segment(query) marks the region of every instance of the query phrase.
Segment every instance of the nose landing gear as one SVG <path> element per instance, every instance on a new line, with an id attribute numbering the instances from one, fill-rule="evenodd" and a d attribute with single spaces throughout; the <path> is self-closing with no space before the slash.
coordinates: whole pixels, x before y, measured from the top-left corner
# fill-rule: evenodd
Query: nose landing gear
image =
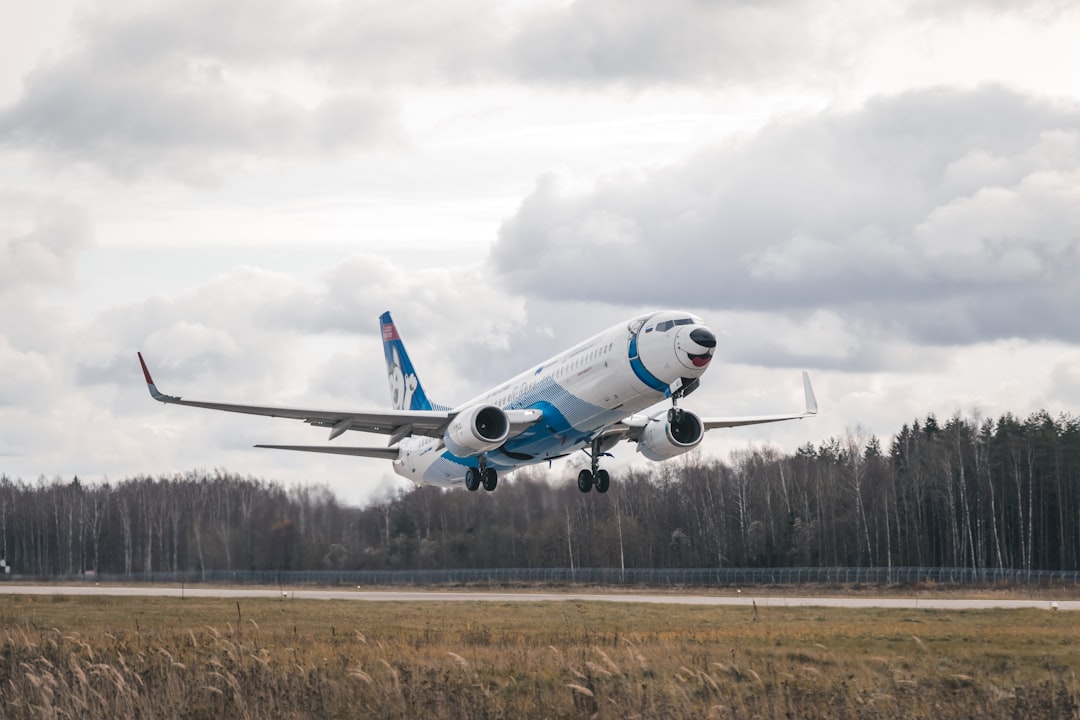
<path id="1" fill-rule="evenodd" d="M 678 401 L 698 388 L 700 384 L 700 380 L 696 378 L 691 379 L 687 378 L 679 378 L 670 388 L 670 397 L 672 402 L 672 406 L 668 413 L 668 422 L 673 426 L 679 426 L 683 420 L 684 412 L 678 405 Z"/>

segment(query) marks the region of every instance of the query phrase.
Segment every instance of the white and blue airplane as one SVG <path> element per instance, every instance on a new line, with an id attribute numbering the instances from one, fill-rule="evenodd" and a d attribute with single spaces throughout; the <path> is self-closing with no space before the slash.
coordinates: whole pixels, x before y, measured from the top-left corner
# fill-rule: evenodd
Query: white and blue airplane
<path id="1" fill-rule="evenodd" d="M 599 465 L 620 440 L 634 442 L 643 456 L 656 462 L 676 457 L 698 446 L 707 430 L 807 418 L 817 414 L 817 405 L 807 372 L 803 372 L 805 412 L 785 415 L 704 418 L 679 406 L 677 401 L 697 388 L 715 353 L 717 337 L 698 316 L 678 310 L 649 313 L 610 328 L 531 368 L 456 408 L 433 403 L 421 383 L 389 312 L 379 317 L 394 410 L 370 411 L 318 410 L 186 400 L 159 392 L 142 357 L 138 355 L 151 396 L 159 402 L 255 415 L 298 419 L 318 427 L 330 428 L 329 441 L 350 430 L 389 435 L 387 447 L 259 445 L 255 447 L 380 458 L 392 461 L 396 472 L 419 485 L 495 490 L 499 473 L 563 457 L 580 450 L 588 454 L 592 464 L 577 475 L 581 492 L 607 492 L 611 478 Z M 671 407 L 644 412 L 666 399 Z"/>

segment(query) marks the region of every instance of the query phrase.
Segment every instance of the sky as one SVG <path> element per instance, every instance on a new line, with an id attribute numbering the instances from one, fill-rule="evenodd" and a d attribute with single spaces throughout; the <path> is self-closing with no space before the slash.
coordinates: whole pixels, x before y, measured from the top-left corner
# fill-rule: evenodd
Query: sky
<path id="1" fill-rule="evenodd" d="M 795 448 L 832 437 L 889 437 L 917 418 L 1075 412 L 1080 403 L 1080 65 L 1080 7 L 1064 1 L 671 0 L 402 1 L 282 0 L 40 1 L 8 10 L 0 27 L 0 474 L 102 482 L 215 468 L 295 486 L 328 485 L 343 502 L 364 504 L 408 486 L 382 461 L 252 449 L 254 443 L 322 443 L 327 432 L 295 422 L 160 405 L 150 400 L 134 353 L 144 352 L 161 391 L 194 399 L 364 410 L 390 405 L 376 316 L 390 309 L 430 397 L 454 405 L 595 333 L 651 309 L 680 308 L 702 316 L 720 337 L 716 361 L 684 406 L 707 417 L 801 411 L 801 369 L 809 370 L 822 413 L 810 421 L 711 432 L 699 453 L 722 459 L 751 447 Z M 624 445 L 609 465 L 616 471 L 644 461 Z M 583 455 L 549 470 L 554 482 L 570 476 Z M 355 432 L 336 442 L 384 442 Z"/>

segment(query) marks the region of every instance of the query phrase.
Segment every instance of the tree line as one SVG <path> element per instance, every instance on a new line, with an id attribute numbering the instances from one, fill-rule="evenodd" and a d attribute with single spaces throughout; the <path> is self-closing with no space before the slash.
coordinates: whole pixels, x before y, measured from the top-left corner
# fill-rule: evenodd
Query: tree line
<path id="1" fill-rule="evenodd" d="M 1080 418 L 1038 412 L 1022 420 L 1008 413 L 996 420 L 955 416 L 942 424 L 932 415 L 903 426 L 884 449 L 879 439 L 856 430 L 786 454 L 769 447 L 747 447 L 723 461 L 695 454 L 619 474 L 606 495 L 580 493 L 573 484 L 553 486 L 539 469 L 520 470 L 491 493 L 418 488 L 364 508 L 345 506 L 323 486 L 291 487 L 221 471 L 134 477 L 115 483 L 95 484 L 39 478 L 35 483 L 0 476 L 0 554 L 17 573 L 44 576 L 75 575 L 88 571 L 112 574 L 184 572 L 195 578 L 204 570 L 412 569 L 519 567 L 861 567 L 940 566 L 978 569 L 1075 570 L 1080 566 Z"/>

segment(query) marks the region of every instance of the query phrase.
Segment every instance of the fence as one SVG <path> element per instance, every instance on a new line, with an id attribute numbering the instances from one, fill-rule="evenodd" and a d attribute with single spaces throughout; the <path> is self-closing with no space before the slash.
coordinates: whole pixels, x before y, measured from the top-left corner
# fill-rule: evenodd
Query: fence
<path id="1" fill-rule="evenodd" d="M 1080 571 L 949 568 L 842 568 L 700 568 L 696 569 L 540 568 L 372 571 L 253 571 L 209 570 L 202 572 L 165 572 L 47 578 L 13 575 L 0 576 L 12 582 L 32 580 L 82 580 L 117 583 L 147 583 L 166 584 L 197 583 L 271 585 L 368 586 L 439 586 L 469 584 L 530 584 L 628 586 L 742 586 L 840 584 L 893 584 L 996 585 L 1050 587 L 1080 585 Z"/>

